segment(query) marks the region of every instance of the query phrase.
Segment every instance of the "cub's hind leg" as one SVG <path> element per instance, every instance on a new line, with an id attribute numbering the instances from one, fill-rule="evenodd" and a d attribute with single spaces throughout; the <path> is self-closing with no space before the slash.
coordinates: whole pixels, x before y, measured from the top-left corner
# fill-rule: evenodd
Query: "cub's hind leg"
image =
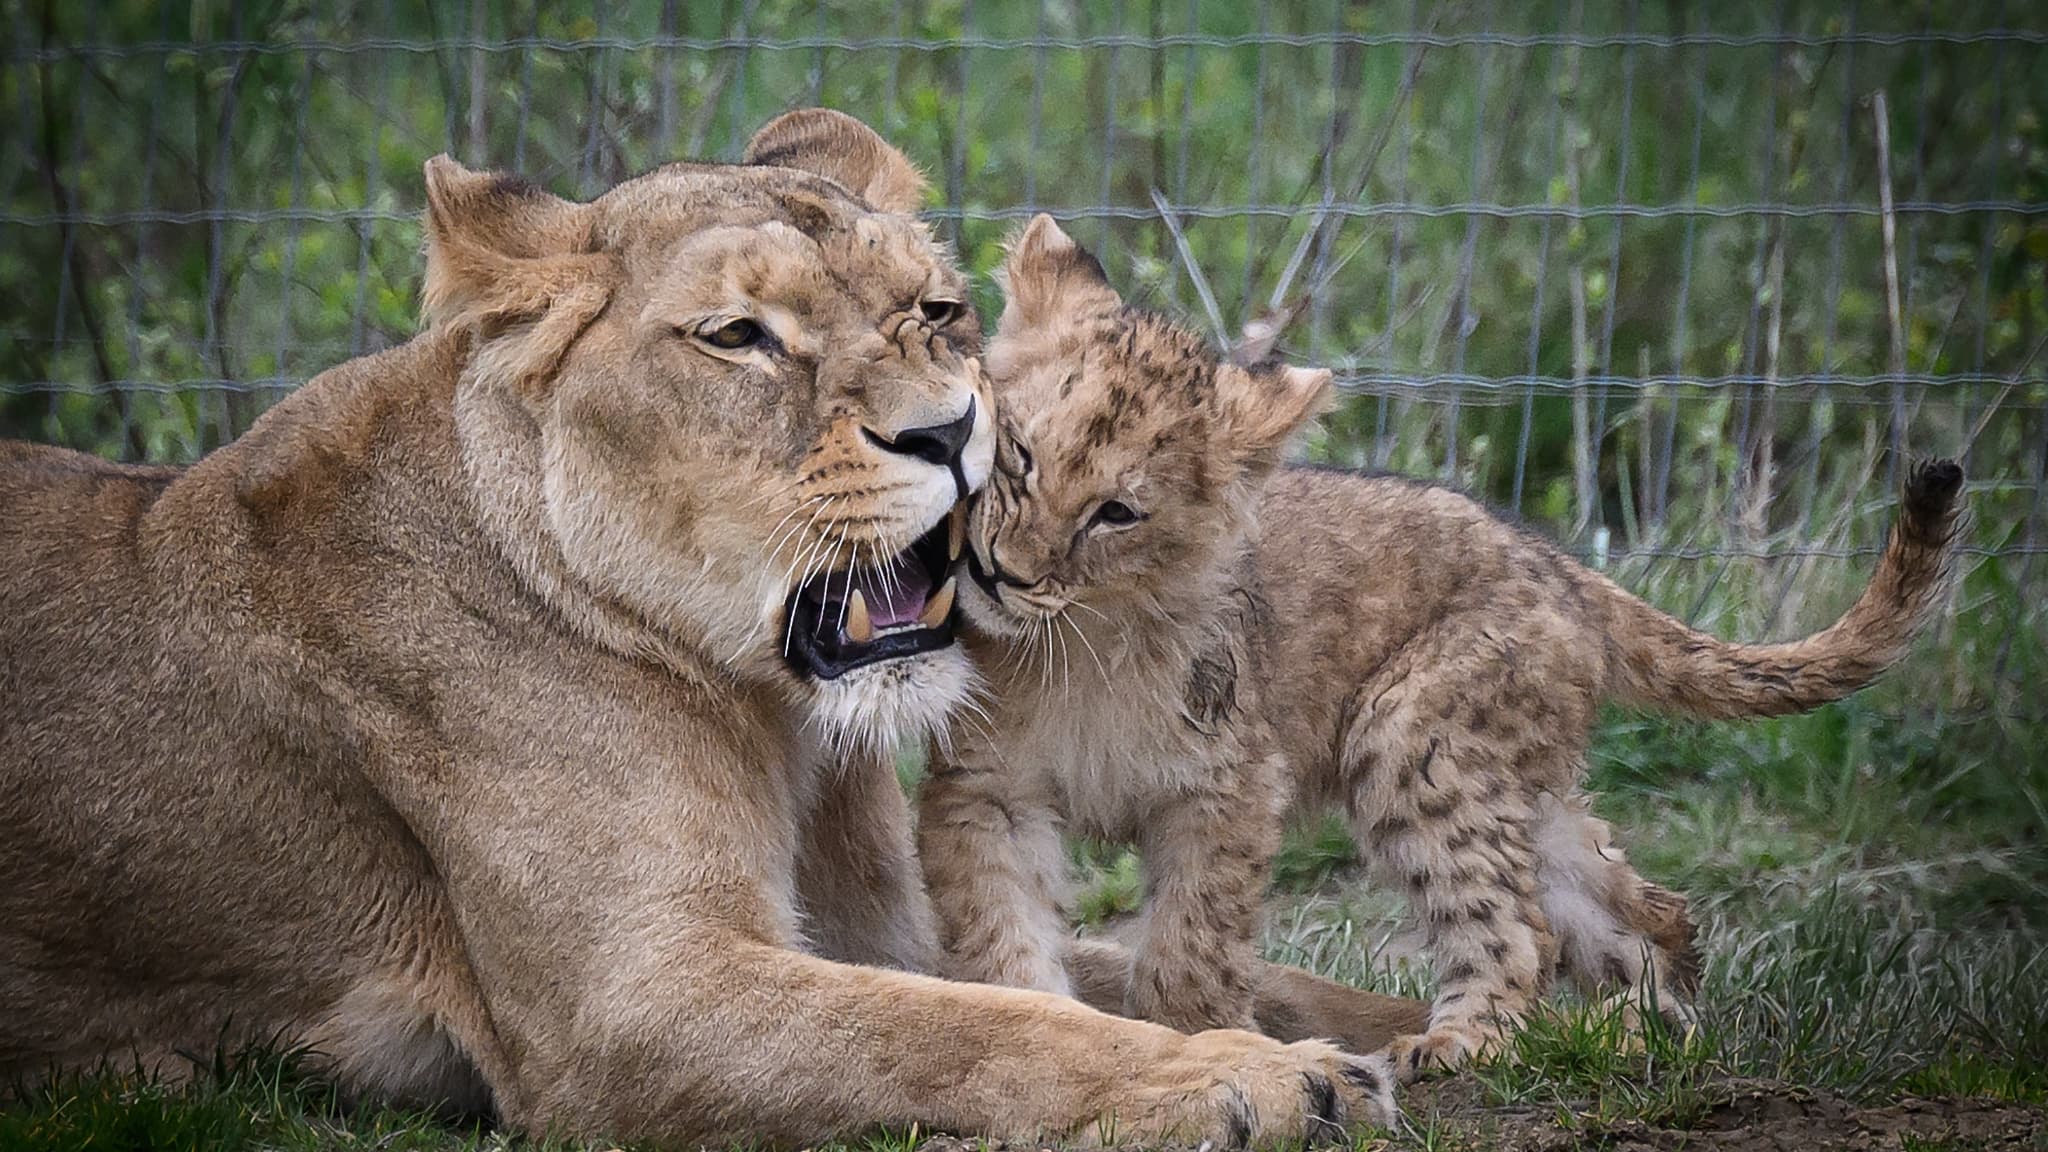
<path id="1" fill-rule="evenodd" d="M 1539 901 L 1560 943 L 1560 969 L 1588 994 L 1605 993 L 1620 997 L 1622 1010 L 1630 1017 L 1654 995 L 1656 1007 L 1675 1023 L 1690 1021 L 1689 1000 L 1698 987 L 1699 963 L 1685 897 L 1642 879 L 1612 842 L 1610 825 L 1591 814 L 1588 799 L 1581 794 L 1544 794 L 1537 796 L 1535 832 Z"/>
<path id="2" fill-rule="evenodd" d="M 1462 631 L 1413 650 L 1412 659 L 1360 693 L 1361 706 L 1344 742 L 1341 761 L 1354 833 L 1364 854 L 1382 875 L 1402 885 L 1425 928 L 1439 987 L 1426 1032 L 1399 1038 L 1389 1048 L 1403 1077 L 1429 1066 L 1453 1067 L 1497 1047 L 1540 995 L 1557 959 L 1557 942 L 1539 896 L 1536 798 L 1543 789 L 1567 787 L 1575 762 L 1569 741 L 1584 728 L 1570 700 L 1535 690 L 1533 673 L 1505 657 L 1490 636 Z"/>
<path id="3" fill-rule="evenodd" d="M 1461 739 L 1433 735 L 1395 772 L 1412 783 L 1386 792 L 1366 786 L 1354 794 L 1354 818 L 1361 846 L 1381 873 L 1402 883 L 1425 930 L 1439 986 L 1426 1033 L 1397 1038 L 1389 1050 L 1404 1078 L 1430 1066 L 1457 1067 L 1471 1057 L 1493 1050 L 1536 1000 L 1555 961 L 1556 944 L 1536 893 L 1536 859 L 1531 836 L 1532 815 L 1522 790 L 1485 756 L 1461 750 Z"/>

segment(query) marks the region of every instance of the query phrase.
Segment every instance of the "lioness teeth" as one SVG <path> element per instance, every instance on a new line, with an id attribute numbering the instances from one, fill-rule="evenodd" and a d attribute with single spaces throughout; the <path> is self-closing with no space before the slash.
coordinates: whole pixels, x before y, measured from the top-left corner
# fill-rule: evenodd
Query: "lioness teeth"
<path id="1" fill-rule="evenodd" d="M 948 532 L 948 563 L 957 562 L 962 553 L 966 531 L 967 511 L 965 503 L 957 503 L 949 513 Z"/>
<path id="2" fill-rule="evenodd" d="M 857 643 L 867 643 L 873 640 L 874 631 L 866 599 L 860 588 L 853 588 L 847 600 L 844 631 L 847 638 Z"/>
<path id="3" fill-rule="evenodd" d="M 927 628 L 938 628 L 944 625 L 951 611 L 955 599 L 956 583 L 955 578 L 949 577 L 936 593 L 929 598 L 925 611 L 919 616 L 919 623 Z"/>

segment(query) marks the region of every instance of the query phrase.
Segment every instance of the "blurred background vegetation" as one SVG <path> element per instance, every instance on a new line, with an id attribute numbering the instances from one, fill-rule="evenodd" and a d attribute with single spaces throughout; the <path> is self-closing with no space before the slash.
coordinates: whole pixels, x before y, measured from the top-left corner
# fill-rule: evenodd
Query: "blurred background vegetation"
<path id="1" fill-rule="evenodd" d="M 754 127 L 786 107 L 823 102 L 865 117 L 933 175 L 932 217 L 977 274 L 993 268 L 1004 232 L 1041 207 L 1066 219 L 1133 299 L 1207 323 L 1151 192 L 1170 201 L 1224 323 L 1235 329 L 1264 299 L 1320 217 L 1297 282 L 1319 285 L 1288 352 L 1340 371 L 1348 399 L 1306 449 L 1319 459 L 1443 478 L 1518 514 L 1670 611 L 1726 635 L 1778 638 L 1821 626 L 1852 599 L 1881 541 L 1908 454 L 1965 456 L 1973 518 L 1952 606 L 1905 667 L 1872 692 L 1816 715 L 1738 727 L 1613 716 L 1598 747 L 1592 778 L 1645 866 L 1752 926 L 1831 891 L 1906 931 L 2021 931 L 2048 912 L 2048 723 L 2043 584 L 2048 571 L 2048 360 L 2048 11 L 2029 3 L 1564 0 L 1512 3 L 1148 0 L 641 3 L 0 0 L 0 432 L 132 460 L 188 461 L 225 442 L 311 373 L 406 338 L 416 325 L 421 161 L 442 150 L 582 196 L 667 158 L 733 159 Z M 1311 890 L 1349 856 L 1309 829 L 1284 862 L 1283 884 Z M 1096 898 L 1111 912 L 1136 873 L 1111 858 Z"/>

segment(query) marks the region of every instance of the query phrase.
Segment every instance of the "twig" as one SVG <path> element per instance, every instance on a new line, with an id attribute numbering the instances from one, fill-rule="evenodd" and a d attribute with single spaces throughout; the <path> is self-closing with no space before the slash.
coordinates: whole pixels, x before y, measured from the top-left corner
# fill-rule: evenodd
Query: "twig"
<path id="1" fill-rule="evenodd" d="M 1154 204 L 1168 228 L 1183 266 L 1187 269 L 1191 281 L 1203 306 L 1221 348 L 1227 352 L 1233 345 L 1222 316 L 1217 300 L 1196 260 L 1178 220 L 1162 192 L 1155 187 L 1149 191 Z"/>
<path id="2" fill-rule="evenodd" d="M 469 63 L 469 83 L 467 117 L 468 156 L 471 167 L 482 167 L 488 163 L 486 56 L 483 47 L 488 9 L 486 0 L 472 0 L 470 16 L 472 37 L 476 44 L 471 51 Z"/>
<path id="3" fill-rule="evenodd" d="M 1389 115 L 1382 120 L 1377 135 L 1368 147 L 1358 172 L 1343 201 L 1359 201 L 1411 97 L 1430 46 L 1447 12 L 1460 12 L 1464 4 L 1438 5 L 1434 10 L 1422 42 L 1409 62 Z M 1331 218 L 1324 210 L 1304 234 L 1289 262 L 1289 269 L 1297 268 Z M 1277 311 L 1286 295 L 1286 289 L 1292 279 L 1292 273 L 1284 273 L 1268 307 Z M 1326 165 L 1334 161 L 1336 144 L 1332 141 L 1323 161 Z"/>
<path id="4" fill-rule="evenodd" d="M 2018 385 L 2048 344 L 2048 332 L 2044 332 L 2033 344 L 2017 366 L 2010 372 L 1997 397 L 1984 411 L 1968 433 L 1959 449 L 1959 456 L 1967 457 L 1976 441 L 2005 401 Z"/>
<path id="5" fill-rule="evenodd" d="M 1586 391 L 1590 362 L 1585 264 L 1582 252 L 1568 242 L 1573 250 L 1569 286 L 1572 350 L 1571 368 L 1573 384 L 1571 392 L 1572 457 L 1575 510 L 1567 537 L 1577 542 L 1594 520 L 1597 501 L 1598 464 L 1592 435 L 1590 403 Z M 1580 208 L 1582 147 L 1574 142 L 1567 148 L 1565 157 L 1567 204 L 1574 213 Z M 1571 93 L 1569 123 L 1576 124 L 1581 56 L 1576 48 L 1567 53 L 1568 88 Z M 1573 5 L 1572 27 L 1580 27 L 1584 9 L 1577 4 Z"/>
<path id="6" fill-rule="evenodd" d="M 1267 311 L 1279 311 L 1285 301 L 1293 280 L 1300 270 L 1312 246 L 1311 241 L 1320 232 L 1329 216 L 1329 212 L 1326 206 L 1318 210 L 1302 240 L 1291 255 L 1275 285 L 1267 306 Z"/>
<path id="7" fill-rule="evenodd" d="M 1906 344 L 1896 254 L 1896 231 L 1892 179 L 1889 160 L 1890 144 L 1886 95 L 1881 88 L 1872 94 L 1873 115 L 1875 123 L 1887 313 L 1890 327 L 1890 370 L 1894 376 L 1903 375 L 1906 361 Z"/>
<path id="8" fill-rule="evenodd" d="M 72 189 L 62 180 L 58 146 L 58 133 L 52 64 L 46 60 L 37 69 L 38 94 L 42 115 L 40 139 L 43 173 L 53 209 L 60 214 L 60 243 L 68 269 L 70 289 L 89 340 L 98 384 L 105 385 L 116 378 L 108 350 L 105 329 L 92 293 L 86 287 L 90 282 L 86 260 L 77 243 L 77 225 L 72 221 L 78 206 Z M 46 52 L 54 42 L 54 10 L 46 6 L 42 23 L 42 42 Z"/>

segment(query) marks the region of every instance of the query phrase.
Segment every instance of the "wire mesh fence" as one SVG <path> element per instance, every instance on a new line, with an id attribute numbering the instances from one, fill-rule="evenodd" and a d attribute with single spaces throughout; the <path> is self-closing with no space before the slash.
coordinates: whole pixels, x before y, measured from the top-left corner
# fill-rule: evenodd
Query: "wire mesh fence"
<path id="1" fill-rule="evenodd" d="M 188 460 L 226 441 L 309 374 L 404 339 L 416 326 L 421 161 L 442 151 L 584 196 L 667 158 L 733 159 L 756 126 L 787 107 L 822 102 L 863 116 L 932 174 L 932 217 L 973 271 L 990 270 L 1014 222 L 1050 210 L 1098 252 L 1128 298 L 1206 323 L 1198 281 L 1230 327 L 1259 307 L 1298 248 L 1317 293 L 1285 348 L 1336 370 L 1348 398 L 1308 449 L 1324 460 L 1445 478 L 1535 522 L 1669 608 L 1740 630 L 1782 632 L 1840 609 L 1881 541 L 1901 460 L 1937 451 L 1966 457 L 1975 519 L 1952 659 L 2008 705 L 2039 670 L 2048 424 L 2048 287 L 2048 14 L 2027 3 L 1586 3 L 1096 0 L 596 4 L 80 0 L 65 6 L 6 0 L 0 70 L 0 431 L 129 458 Z M 1156 199 L 1169 205 L 1200 275 L 1182 259 Z"/>

